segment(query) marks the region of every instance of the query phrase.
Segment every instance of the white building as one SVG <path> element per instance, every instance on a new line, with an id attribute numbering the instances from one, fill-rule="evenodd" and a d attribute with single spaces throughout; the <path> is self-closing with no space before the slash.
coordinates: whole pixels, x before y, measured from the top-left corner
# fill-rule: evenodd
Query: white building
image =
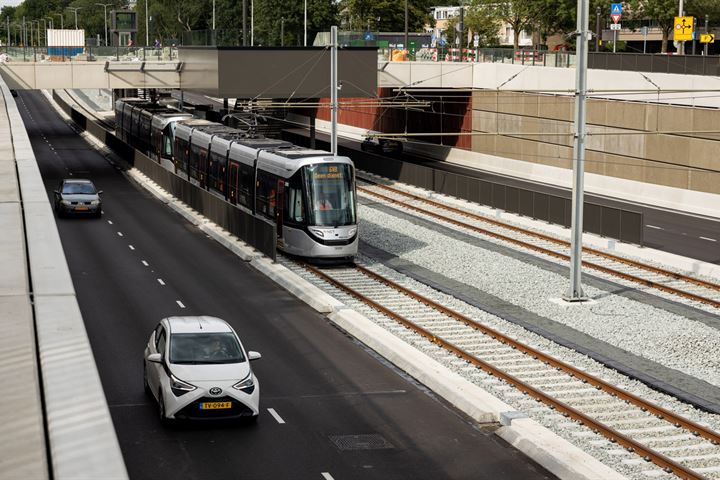
<path id="1" fill-rule="evenodd" d="M 428 33 L 435 31 L 436 35 L 441 34 L 447 29 L 448 21 L 453 18 L 460 16 L 460 6 L 436 6 L 431 8 L 433 18 L 435 19 L 435 28 L 428 26 L 424 27 Z M 498 37 L 501 45 L 513 45 L 514 35 L 514 30 L 509 24 L 503 23 L 498 33 Z M 519 38 L 519 47 L 533 46 L 532 36 L 529 32 L 522 31 Z M 465 10 L 465 14 L 467 14 L 468 6 L 464 6 Z"/>

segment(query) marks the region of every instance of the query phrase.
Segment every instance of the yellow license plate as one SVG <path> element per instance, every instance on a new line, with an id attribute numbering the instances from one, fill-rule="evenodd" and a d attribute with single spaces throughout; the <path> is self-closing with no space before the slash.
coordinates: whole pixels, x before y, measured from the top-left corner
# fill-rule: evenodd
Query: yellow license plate
<path id="1" fill-rule="evenodd" d="M 87 207 L 76 207 L 75 210 L 78 211 L 87 211 L 90 209 Z"/>
<path id="2" fill-rule="evenodd" d="M 232 402 L 202 402 L 204 403 L 200 403 L 200 409 L 206 410 L 215 409 L 228 409 L 232 408 Z"/>

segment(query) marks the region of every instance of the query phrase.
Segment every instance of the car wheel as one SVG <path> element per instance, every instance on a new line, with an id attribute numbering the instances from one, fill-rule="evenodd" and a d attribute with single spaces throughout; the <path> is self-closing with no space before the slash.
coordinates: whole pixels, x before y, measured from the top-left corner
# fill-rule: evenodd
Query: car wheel
<path id="1" fill-rule="evenodd" d="M 102 210 L 98 210 L 94 215 L 95 220 L 96 219 L 100 219 L 102 216 Z"/>
<path id="2" fill-rule="evenodd" d="M 143 372 L 143 382 L 144 390 L 147 395 L 151 395 L 151 390 L 147 380 L 147 369 L 145 364 L 144 363 Z"/>

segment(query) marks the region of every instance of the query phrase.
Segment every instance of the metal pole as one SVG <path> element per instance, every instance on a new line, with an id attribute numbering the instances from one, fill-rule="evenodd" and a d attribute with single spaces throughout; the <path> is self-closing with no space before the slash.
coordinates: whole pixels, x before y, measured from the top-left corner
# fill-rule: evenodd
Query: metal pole
<path id="1" fill-rule="evenodd" d="M 254 0 L 251 0 L 250 14 L 250 45 L 254 47 Z"/>
<path id="2" fill-rule="evenodd" d="M 695 55 L 696 53 L 696 40 L 695 40 L 697 29 L 697 22 L 694 16 L 693 19 L 693 28 L 694 36 L 692 42 L 692 55 Z"/>
<path id="3" fill-rule="evenodd" d="M 409 38 L 408 40 L 409 32 L 409 21 L 408 4 L 408 0 L 405 0 L 404 5 L 405 10 L 404 13 L 405 14 L 404 21 L 405 21 L 404 26 L 404 49 L 409 52 Z"/>
<path id="4" fill-rule="evenodd" d="M 599 5 L 596 10 L 596 29 L 595 48 L 595 52 L 599 52 L 599 43 L 601 35 L 600 26 L 601 7 Z"/>
<path id="5" fill-rule="evenodd" d="M 613 46 L 613 53 L 616 53 L 617 35 L 617 30 L 614 30 L 613 33 L 614 33 Z"/>
<path id="6" fill-rule="evenodd" d="M 215 0 L 213 0 L 212 5 L 212 29 L 214 30 L 216 29 L 215 18 Z"/>
<path id="7" fill-rule="evenodd" d="M 679 40 L 677 48 L 677 53 L 681 55 L 685 54 L 684 46 L 684 42 Z M 678 16 L 683 16 L 684 6 L 684 0 L 679 0 L 679 3 Z"/>
<path id="8" fill-rule="evenodd" d="M 307 44 L 307 0 L 305 0 L 304 3 L 304 44 L 303 44 L 306 48 Z"/>
<path id="9" fill-rule="evenodd" d="M 331 26 L 331 77 L 330 81 L 331 99 L 331 152 L 333 156 L 337 156 L 337 97 L 338 91 L 337 86 L 337 67 L 337 51 L 338 45 L 337 30 L 337 26 Z"/>
<path id="10" fill-rule="evenodd" d="M 647 35 L 647 27 L 644 27 L 643 32 L 643 52 L 645 55 L 646 51 Z"/>
<path id="11" fill-rule="evenodd" d="M 108 46 L 108 42 L 107 33 L 108 32 L 107 25 L 107 18 L 106 5 L 103 5 L 104 9 L 104 19 L 105 23 L 104 34 L 105 45 L 106 47 Z"/>
<path id="12" fill-rule="evenodd" d="M 242 41 L 243 46 L 247 46 L 248 44 L 246 32 L 247 14 L 246 16 L 247 8 L 247 4 L 246 0 L 242 0 L 242 29 L 243 43 Z"/>
<path id="13" fill-rule="evenodd" d="M 284 17 L 281 17 L 281 47 L 284 47 L 284 24 L 285 20 Z"/>
<path id="14" fill-rule="evenodd" d="M 148 8 L 148 4 L 149 0 L 145 0 L 145 18 L 146 38 L 146 46 L 150 45 L 149 44 L 149 25 Z"/>
<path id="15" fill-rule="evenodd" d="M 709 34 L 709 16 L 707 15 L 705 15 L 705 30 L 706 34 Z M 704 47 L 704 55 L 707 56 L 708 54 L 708 49 L 709 43 L 706 43 Z"/>
<path id="16" fill-rule="evenodd" d="M 570 286 L 564 300 L 573 302 L 587 300 L 584 294 L 581 283 L 582 265 L 582 247 L 584 188 L 584 171 L 586 128 L 587 63 L 588 59 L 588 44 L 589 0 L 578 0 L 577 9 L 577 33 L 578 37 L 577 48 L 575 107 L 575 134 L 573 154 L 574 159 L 573 168 L 572 216 L 571 235 Z"/>
<path id="17" fill-rule="evenodd" d="M 6 17 L 7 36 L 7 45 L 10 46 L 11 41 L 10 36 L 10 16 Z"/>

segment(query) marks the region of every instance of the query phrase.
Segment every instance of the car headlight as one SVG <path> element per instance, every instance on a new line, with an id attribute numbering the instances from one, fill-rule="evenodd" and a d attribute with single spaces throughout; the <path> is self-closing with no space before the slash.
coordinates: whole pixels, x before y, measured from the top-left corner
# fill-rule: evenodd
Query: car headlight
<path id="1" fill-rule="evenodd" d="M 318 229 L 310 228 L 309 230 L 315 235 L 319 237 L 324 238 L 324 233 L 323 231 Z"/>
<path id="2" fill-rule="evenodd" d="M 96 205 L 99 205 L 100 203 L 100 201 L 98 200 L 93 200 L 89 203 L 94 206 Z"/>
<path id="3" fill-rule="evenodd" d="M 240 390 L 250 395 L 254 390 L 255 386 L 254 378 L 252 372 L 250 372 L 247 377 L 242 380 L 234 385 L 233 384 L 233 388 Z"/>
<path id="4" fill-rule="evenodd" d="M 68 200 L 63 199 L 62 201 L 61 199 L 61 203 L 64 205 L 69 205 L 72 203 Z"/>
<path id="5" fill-rule="evenodd" d="M 177 397 L 181 396 L 196 389 L 197 387 L 181 380 L 177 378 L 173 375 L 170 375 L 170 383 L 171 389 L 173 394 Z"/>

